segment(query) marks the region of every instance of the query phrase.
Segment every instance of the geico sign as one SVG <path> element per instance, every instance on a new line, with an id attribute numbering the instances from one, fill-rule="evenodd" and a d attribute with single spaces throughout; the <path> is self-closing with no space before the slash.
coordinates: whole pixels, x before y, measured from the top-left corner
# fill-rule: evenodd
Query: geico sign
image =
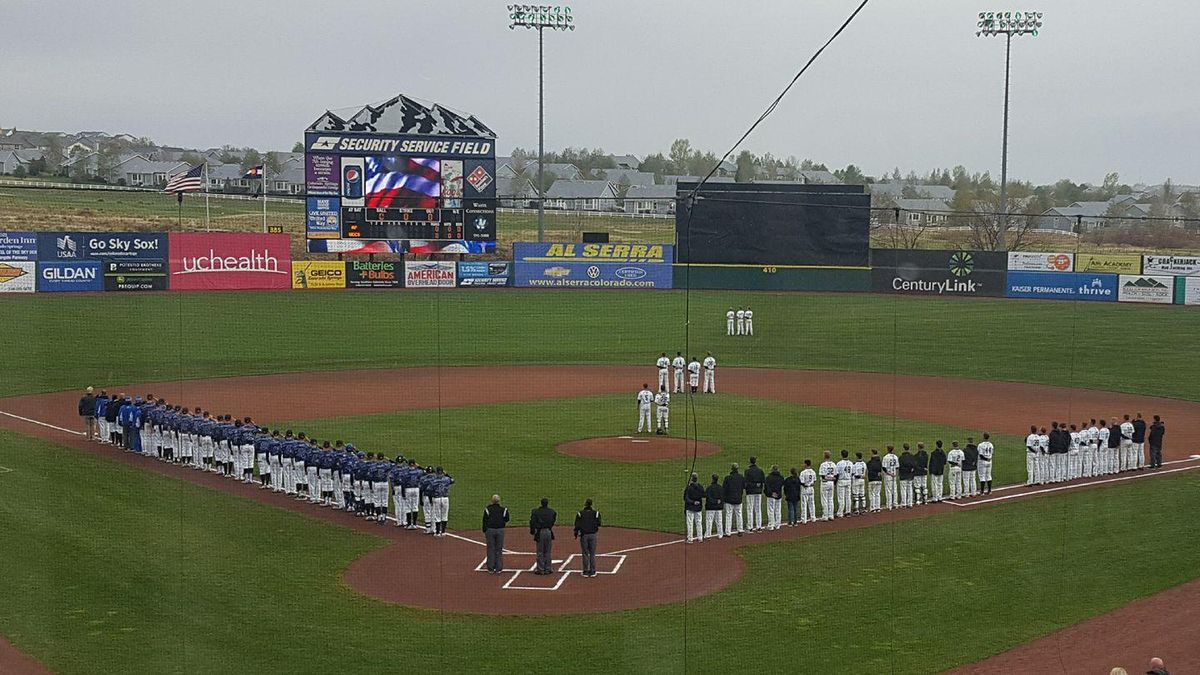
<path id="1" fill-rule="evenodd" d="M 288 274 L 280 269 L 278 259 L 267 250 L 260 251 L 253 249 L 243 256 L 224 256 L 216 254 L 211 248 L 208 254 L 181 258 L 182 271 L 174 272 L 174 275 L 199 273 L 240 272 L 252 272 Z"/>
<path id="2" fill-rule="evenodd" d="M 305 272 L 309 277 L 316 278 L 340 278 L 345 275 L 342 270 L 329 270 L 313 269 Z"/>
<path id="3" fill-rule="evenodd" d="M 42 269 L 42 278 L 47 280 L 54 281 L 87 280 L 93 280 L 98 278 L 98 270 L 94 268 L 68 267 L 47 267 Z"/>

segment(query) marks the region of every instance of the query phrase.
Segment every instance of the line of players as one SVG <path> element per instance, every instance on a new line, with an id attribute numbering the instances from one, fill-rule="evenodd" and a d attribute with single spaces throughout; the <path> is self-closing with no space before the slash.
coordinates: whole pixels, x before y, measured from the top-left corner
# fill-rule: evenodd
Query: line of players
<path id="1" fill-rule="evenodd" d="M 1109 424 L 1105 419 L 1085 421 L 1079 425 L 1053 422 L 1049 431 L 1044 427 L 1031 426 L 1026 441 L 1027 485 L 1045 484 L 1143 469 L 1150 465 L 1161 466 L 1161 449 L 1156 460 L 1147 461 L 1144 450 L 1148 430 L 1153 451 L 1156 439 L 1160 449 L 1164 427 L 1159 417 L 1155 416 L 1154 424 L 1149 430 L 1141 412 L 1133 420 L 1127 413 L 1120 422 L 1114 417 Z"/>
<path id="2" fill-rule="evenodd" d="M 258 480 L 261 489 L 269 489 L 327 507 L 347 510 L 368 520 L 384 523 L 388 520 L 389 505 L 394 505 L 396 525 L 440 537 L 446 536 L 451 488 L 455 480 L 440 467 L 420 466 L 416 460 L 389 459 L 382 453 L 365 453 L 340 440 L 319 442 L 305 434 L 259 428 L 250 417 L 234 420 L 231 415 L 214 416 L 198 407 L 190 409 L 151 396 L 131 398 L 123 394 L 111 398 L 103 391 L 89 402 L 90 393 L 80 401 L 80 411 L 90 404 L 100 428 L 97 440 L 165 461 L 215 473 L 247 483 Z M 424 527 L 418 525 L 418 511 L 423 515 Z"/>
<path id="3" fill-rule="evenodd" d="M 754 456 L 743 475 L 735 462 L 723 480 L 714 472 L 707 487 L 700 484 L 698 474 L 693 473 L 683 494 L 687 543 L 759 531 L 777 530 L 783 527 L 783 506 L 787 507 L 787 526 L 791 526 L 926 504 L 990 494 L 995 447 L 986 432 L 978 445 L 969 437 L 964 448 L 955 440 L 947 452 L 939 439 L 930 453 L 922 442 L 917 444 L 915 453 L 907 442 L 898 456 L 890 444 L 882 458 L 874 448 L 867 460 L 857 451 L 852 461 L 849 450 L 842 450 L 840 459 L 834 462 L 831 451 L 824 452 L 824 461 L 814 471 L 811 460 L 806 459 L 802 470 L 792 468 L 786 478 L 775 464 L 765 473 Z M 766 522 L 764 526 L 762 506 L 766 499 Z M 821 508 L 818 516 L 816 497 L 819 491 Z M 948 480 L 949 496 L 944 492 Z"/>
<path id="4" fill-rule="evenodd" d="M 726 313 L 726 331 L 727 336 L 751 336 L 754 334 L 753 325 L 753 312 L 749 307 L 743 308 L 739 307 L 736 311 L 731 306 Z"/>

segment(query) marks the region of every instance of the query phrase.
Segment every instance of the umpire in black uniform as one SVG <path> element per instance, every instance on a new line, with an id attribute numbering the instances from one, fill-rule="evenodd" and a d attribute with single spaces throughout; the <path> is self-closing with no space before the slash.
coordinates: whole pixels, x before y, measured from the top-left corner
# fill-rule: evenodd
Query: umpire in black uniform
<path id="1" fill-rule="evenodd" d="M 499 495 L 493 495 L 489 506 L 485 508 L 482 521 L 482 527 L 487 547 L 487 562 L 486 566 L 489 573 L 500 574 L 503 570 L 503 560 L 502 556 L 504 541 L 505 528 L 510 519 L 507 508 L 501 505 Z"/>
<path id="2" fill-rule="evenodd" d="M 541 575 L 548 575 L 552 573 L 552 546 L 554 538 L 553 529 L 556 522 L 557 514 L 549 505 L 549 498 L 541 498 L 541 507 L 532 509 L 530 519 L 530 532 L 534 539 L 536 546 L 536 569 L 534 574 Z"/>
<path id="3" fill-rule="evenodd" d="M 574 535 L 580 542 L 583 565 L 582 577 L 594 577 L 596 573 L 595 562 L 597 539 L 597 533 L 601 526 L 601 516 L 599 512 L 593 509 L 593 502 L 589 497 L 585 502 L 584 508 L 576 514 L 574 526 Z"/>
<path id="4" fill-rule="evenodd" d="M 1153 424 L 1149 427 L 1148 440 L 1151 468 L 1162 468 L 1163 438 L 1165 434 L 1165 426 L 1159 415 L 1153 415 Z"/>

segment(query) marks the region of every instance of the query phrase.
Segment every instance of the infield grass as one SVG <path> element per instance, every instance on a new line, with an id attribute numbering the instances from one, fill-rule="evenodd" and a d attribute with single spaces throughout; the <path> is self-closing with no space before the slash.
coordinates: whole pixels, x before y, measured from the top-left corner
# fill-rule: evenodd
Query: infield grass
<path id="1" fill-rule="evenodd" d="M 685 349 L 684 320 L 691 317 L 690 345 L 693 355 L 712 350 L 720 365 L 890 372 L 1029 382 L 1167 396 L 1200 400 L 1200 360 L 1194 356 L 1200 313 L 1189 308 L 988 299 L 970 300 L 861 295 L 821 295 L 732 292 L 658 292 L 505 290 L 452 292 L 399 290 L 375 292 L 282 292 L 0 297 L 0 352 L 6 359 L 0 396 L 143 381 L 322 370 L 427 365 L 568 364 L 652 364 L 659 352 Z M 755 310 L 756 336 L 730 339 L 723 334 L 725 309 L 747 303 Z"/>
<path id="2" fill-rule="evenodd" d="M 756 667 L 808 672 L 934 672 L 983 657 L 1190 579 L 1200 563 L 1200 521 L 1191 516 L 1200 506 L 1200 476 L 1191 473 L 888 524 L 743 549 L 748 574 L 730 589 L 682 604 L 601 615 L 499 619 L 407 609 L 362 597 L 341 584 L 339 571 L 363 553 L 389 542 L 331 524 L 25 436 L 0 430 L 0 465 L 13 470 L 0 476 L 5 496 L 0 502 L 0 633 L 61 673 L 326 672 L 561 672 L 591 670 L 634 672 L 710 672 L 734 653 Z"/>

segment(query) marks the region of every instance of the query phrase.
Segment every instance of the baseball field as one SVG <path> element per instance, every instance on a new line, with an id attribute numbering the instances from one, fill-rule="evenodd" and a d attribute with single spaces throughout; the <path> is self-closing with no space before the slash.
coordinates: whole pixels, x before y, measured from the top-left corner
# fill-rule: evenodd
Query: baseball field
<path id="1" fill-rule="evenodd" d="M 264 292 L 0 297 L 0 356 L 0 636 L 0 669 L 43 666 L 56 672 L 574 672 L 707 672 L 732 666 L 830 672 L 1023 672 L 1048 658 L 1067 673 L 1138 664 L 1152 651 L 1183 671 L 1200 663 L 1179 630 L 1197 623 L 1197 586 L 1200 491 L 1200 363 L 1194 355 L 1200 315 L 1185 308 L 1056 302 L 737 292 L 440 291 Z M 447 538 L 437 539 L 84 440 L 74 404 L 88 385 L 229 413 L 445 468 L 454 477 Z M 824 451 L 977 437 L 986 430 L 996 444 L 996 493 L 990 496 L 684 545 L 683 490 L 688 472 L 725 475 L 733 462 L 796 467 Z M 1029 425 L 1138 413 L 1163 415 L 1167 427 L 1165 468 L 1054 487 L 1026 487 L 1024 437 Z M 708 456 L 648 438 L 643 459 L 629 437 L 637 426 L 636 392 L 655 379 L 654 359 L 674 352 L 717 358 L 717 393 L 672 400 L 671 435 L 710 443 Z M 512 511 L 505 568 L 529 568 L 528 512 L 545 496 L 560 515 L 554 554 L 562 573 L 484 575 L 480 513 L 495 492 Z M 586 497 L 603 513 L 598 577 L 581 578 L 570 523 Z M 747 303 L 755 310 L 755 336 L 726 337 L 724 311 Z M 559 446 L 594 437 L 613 452 L 586 458 Z"/>

